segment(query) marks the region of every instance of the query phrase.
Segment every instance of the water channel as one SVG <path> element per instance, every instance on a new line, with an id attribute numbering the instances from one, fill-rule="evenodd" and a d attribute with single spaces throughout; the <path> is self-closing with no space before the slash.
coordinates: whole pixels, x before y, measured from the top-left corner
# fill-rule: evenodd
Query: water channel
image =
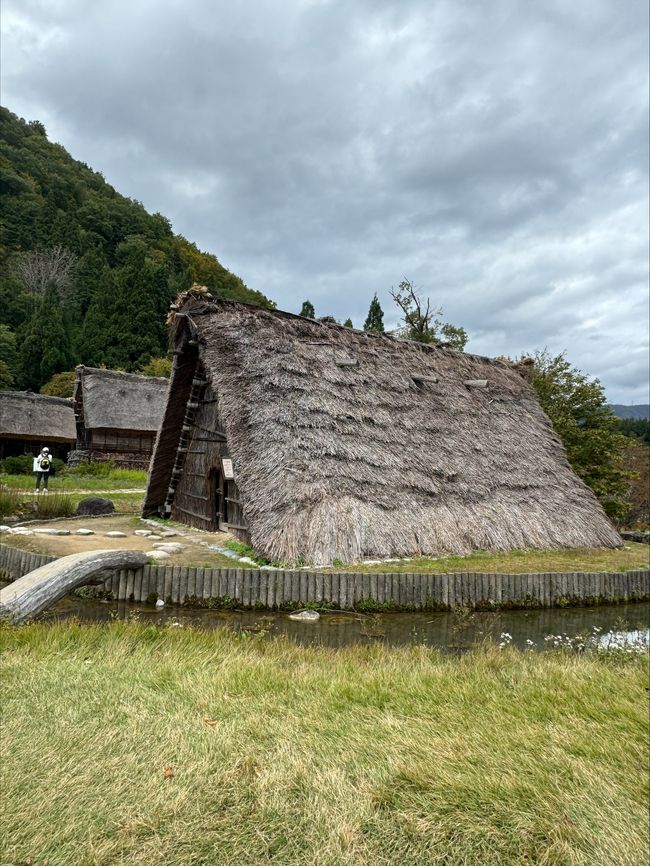
<path id="1" fill-rule="evenodd" d="M 650 603 L 577 608 L 485 612 L 360 614 L 346 611 L 326 612 L 314 623 L 295 622 L 282 612 L 205 610 L 169 605 L 158 611 L 150 606 L 113 601 L 99 602 L 69 596 L 62 599 L 39 618 L 46 621 L 75 619 L 98 622 L 136 617 L 142 622 L 204 629 L 227 628 L 272 636 L 285 636 L 299 643 L 338 647 L 354 644 L 381 642 L 391 645 L 425 645 L 451 652 L 462 652 L 483 641 L 506 642 L 525 649 L 545 649 L 551 642 L 544 640 L 549 635 L 575 637 L 581 634 L 593 634 L 593 628 L 600 629 L 601 640 L 611 640 L 610 633 L 618 639 L 650 642 Z"/>

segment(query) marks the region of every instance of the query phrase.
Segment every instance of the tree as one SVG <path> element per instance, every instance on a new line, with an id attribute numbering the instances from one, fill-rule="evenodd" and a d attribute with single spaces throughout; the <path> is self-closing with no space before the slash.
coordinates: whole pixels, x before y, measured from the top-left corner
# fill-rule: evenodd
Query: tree
<path id="1" fill-rule="evenodd" d="M 20 349 L 21 385 L 35 391 L 56 373 L 69 368 L 71 361 L 70 345 L 56 285 L 50 284 L 39 303 L 36 313 L 25 329 Z"/>
<path id="2" fill-rule="evenodd" d="M 390 293 L 392 298 L 402 311 L 404 318 L 403 336 L 421 343 L 443 343 L 448 346 L 462 352 L 468 340 L 467 332 L 461 327 L 443 322 L 441 318 L 443 312 L 441 308 L 431 309 L 430 299 L 426 298 L 426 306 L 420 292 L 410 280 L 404 278 L 400 283 L 397 289 L 391 288 Z"/>
<path id="3" fill-rule="evenodd" d="M 314 306 L 310 300 L 304 301 L 299 315 L 310 318 L 315 318 L 315 310 Z"/>
<path id="4" fill-rule="evenodd" d="M 40 388 L 40 393 L 51 396 L 55 396 L 65 398 L 70 398 L 73 396 L 76 373 L 75 369 L 57 373 L 47 382 Z"/>
<path id="5" fill-rule="evenodd" d="M 56 287 L 60 297 L 64 296 L 71 284 L 77 261 L 77 257 L 66 248 L 59 244 L 49 249 L 43 250 L 34 250 L 23 254 L 18 260 L 15 266 L 17 275 L 28 292 L 35 296 L 42 297 L 45 293 L 48 286 L 52 285 Z"/>
<path id="6" fill-rule="evenodd" d="M 384 329 L 383 318 L 384 314 L 375 292 L 375 294 L 370 304 L 370 305 L 367 317 L 363 327 L 364 331 L 379 333 L 384 333 Z"/>
<path id="7" fill-rule="evenodd" d="M 16 337 L 12 330 L 7 326 L 0 323 L 0 390 L 7 390 L 13 387 L 16 378 L 17 368 Z"/>
<path id="8" fill-rule="evenodd" d="M 92 365 L 106 364 L 110 368 L 138 369 L 152 357 L 157 357 L 167 350 L 168 340 L 164 322 L 164 309 L 169 303 L 165 264 L 150 256 L 144 243 L 134 238 L 120 245 L 118 249 L 118 266 L 112 269 L 105 268 L 97 291 L 90 305 L 83 325 L 80 349 L 83 362 Z"/>
<path id="9" fill-rule="evenodd" d="M 627 510 L 622 519 L 624 525 L 633 528 L 648 528 L 650 524 L 650 447 L 638 439 L 632 441 L 628 438 L 622 461 L 622 466 L 626 471 L 628 479 L 628 486 L 625 497 Z"/>
<path id="10" fill-rule="evenodd" d="M 535 389 L 542 407 L 550 419 L 566 450 L 568 459 L 577 475 L 593 490 L 610 517 L 622 517 L 627 507 L 625 500 L 629 477 L 621 463 L 627 439 L 618 432 L 618 421 L 606 403 L 604 389 L 598 379 L 591 380 L 579 370 L 573 367 L 563 353 L 553 356 L 546 350 L 534 353 L 531 383 Z"/>
<path id="11" fill-rule="evenodd" d="M 344 327 L 351 328 L 355 327 L 354 326 L 352 320 L 348 317 L 344 322 Z"/>
<path id="12" fill-rule="evenodd" d="M 172 362 L 170 358 L 161 356 L 162 357 L 153 357 L 143 366 L 137 371 L 141 375 L 153 377 L 159 377 L 170 378 L 172 366 Z"/>

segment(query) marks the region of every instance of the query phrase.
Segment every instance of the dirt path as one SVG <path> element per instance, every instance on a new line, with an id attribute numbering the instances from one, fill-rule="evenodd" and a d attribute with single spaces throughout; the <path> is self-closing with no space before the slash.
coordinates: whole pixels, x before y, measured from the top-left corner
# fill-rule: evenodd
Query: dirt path
<path id="1" fill-rule="evenodd" d="M 171 555 L 169 559 L 161 560 L 161 564 L 215 566 L 228 564 L 232 566 L 234 561 L 208 549 L 209 544 L 220 546 L 233 537 L 224 532 L 212 533 L 203 532 L 187 527 L 152 526 L 135 516 L 118 515 L 94 518 L 82 517 L 68 519 L 30 523 L 20 528 L 35 534 L 25 534 L 2 533 L 0 540 L 8 544 L 31 550 L 58 556 L 107 548 L 128 550 L 151 551 L 155 543 L 178 542 L 184 546 L 183 551 Z M 147 530 L 160 537 L 166 530 L 175 532 L 175 536 L 153 538 L 134 535 L 135 530 Z M 69 535 L 44 535 L 33 532 L 40 528 L 50 528 L 70 531 Z M 76 531 L 83 528 L 93 530 L 93 535 L 75 535 Z M 125 532 L 125 537 L 108 537 L 107 532 Z"/>

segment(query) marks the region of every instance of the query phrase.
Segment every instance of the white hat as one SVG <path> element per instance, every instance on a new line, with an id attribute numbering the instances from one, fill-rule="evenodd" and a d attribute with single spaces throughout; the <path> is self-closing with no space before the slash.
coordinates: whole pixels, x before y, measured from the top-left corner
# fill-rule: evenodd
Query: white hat
<path id="1" fill-rule="evenodd" d="M 47 447 L 43 447 L 42 450 L 43 453 L 49 453 L 49 449 Z"/>

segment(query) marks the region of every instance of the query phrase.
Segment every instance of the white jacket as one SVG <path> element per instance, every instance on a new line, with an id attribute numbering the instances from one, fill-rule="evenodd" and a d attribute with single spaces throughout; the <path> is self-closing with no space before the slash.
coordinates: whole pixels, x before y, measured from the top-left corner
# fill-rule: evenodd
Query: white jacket
<path id="1" fill-rule="evenodd" d="M 42 453 L 34 458 L 33 463 L 33 472 L 49 472 L 51 467 L 52 456 L 49 454 L 44 456 Z M 49 464 L 48 468 L 44 469 L 41 466 L 41 460 L 45 457 L 47 457 Z"/>

